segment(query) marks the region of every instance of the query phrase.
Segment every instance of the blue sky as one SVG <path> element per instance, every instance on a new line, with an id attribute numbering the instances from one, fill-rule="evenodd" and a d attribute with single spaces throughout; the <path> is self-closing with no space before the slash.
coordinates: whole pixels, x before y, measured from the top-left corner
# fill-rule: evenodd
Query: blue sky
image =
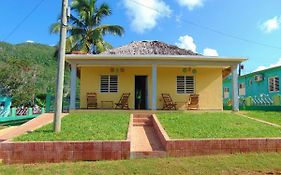
<path id="1" fill-rule="evenodd" d="M 105 19 L 103 23 L 117 24 L 122 25 L 125 29 L 125 35 L 122 37 L 115 37 L 109 36 L 105 38 L 115 47 L 126 44 L 132 41 L 145 40 L 159 40 L 201 53 L 209 55 L 244 57 L 250 59 L 245 64 L 245 73 L 264 68 L 281 64 L 281 0 L 174 0 L 98 0 L 98 2 L 106 2 L 111 6 L 113 13 L 111 17 Z M 60 11 L 61 2 L 58 0 L 45 0 L 32 14 L 29 18 L 22 23 L 13 34 L 9 36 L 11 32 L 41 0 L 1 0 L 0 13 L 1 13 L 0 34 L 0 41 L 4 41 L 12 43 L 21 43 L 29 40 L 50 45 L 56 44 L 58 40 L 58 35 L 49 35 L 49 26 L 56 21 Z M 271 47 L 272 46 L 279 47 L 279 49 Z M 260 44 L 265 44 L 270 46 L 264 46 Z"/>

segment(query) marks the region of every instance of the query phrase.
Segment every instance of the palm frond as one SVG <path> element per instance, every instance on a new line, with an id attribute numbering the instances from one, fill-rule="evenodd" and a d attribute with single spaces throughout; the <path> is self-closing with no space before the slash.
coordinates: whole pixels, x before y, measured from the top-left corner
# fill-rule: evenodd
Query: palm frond
<path id="1" fill-rule="evenodd" d="M 124 28 L 118 25 L 101 25 L 103 18 L 112 14 L 111 9 L 105 2 L 98 6 L 96 4 L 97 0 L 72 0 L 71 9 L 73 12 L 69 18 L 68 25 L 68 35 L 66 45 L 66 50 L 68 53 L 74 51 L 80 50 L 88 53 L 92 52 L 93 53 L 99 53 L 111 48 L 113 47 L 107 42 L 103 40 L 103 36 L 110 34 L 121 36 L 124 34 Z M 50 33 L 60 33 L 60 20 L 50 26 Z"/>
<path id="2" fill-rule="evenodd" d="M 101 4 L 99 8 L 97 10 L 95 14 L 92 19 L 95 24 L 95 26 L 99 25 L 104 17 L 108 16 L 112 14 L 112 10 L 110 8 L 108 4 L 104 3 L 102 4 Z"/>
<path id="3" fill-rule="evenodd" d="M 122 27 L 118 25 L 100 25 L 102 26 L 98 26 L 95 30 L 99 31 L 101 32 L 103 36 L 109 34 L 111 34 L 121 36 L 124 34 L 124 30 L 123 27 Z"/>
<path id="4" fill-rule="evenodd" d="M 69 22 L 74 25 L 76 25 L 80 27 L 87 27 L 83 21 L 79 19 L 72 15 L 69 17 Z"/>
<path id="5" fill-rule="evenodd" d="M 60 32 L 60 26 L 61 26 L 60 22 L 59 22 L 52 24 L 49 29 L 49 32 L 52 34 L 56 34 Z"/>

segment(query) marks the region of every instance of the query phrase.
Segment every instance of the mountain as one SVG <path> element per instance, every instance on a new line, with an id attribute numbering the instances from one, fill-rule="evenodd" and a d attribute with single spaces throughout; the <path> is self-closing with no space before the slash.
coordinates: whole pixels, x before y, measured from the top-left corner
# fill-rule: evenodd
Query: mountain
<path id="1" fill-rule="evenodd" d="M 15 45 L 3 42 L 0 42 L 0 67 L 7 69 L 7 67 L 11 66 L 11 70 L 17 69 L 16 65 L 17 63 L 20 70 L 23 67 L 30 67 L 26 70 L 34 69 L 33 77 L 35 77 L 35 81 L 34 86 L 36 94 L 33 95 L 50 93 L 54 96 L 56 79 L 57 60 L 55 54 L 56 48 L 51 46 L 46 45 L 37 43 L 29 43 L 15 44 Z M 66 85 L 65 92 L 67 93 L 69 88 L 68 87 L 70 79 L 69 70 L 67 66 L 65 74 L 65 79 Z M 19 73 L 27 74 L 28 71 L 24 70 Z M 11 75 L 15 74 L 15 71 L 8 73 Z M 18 76 L 17 74 L 13 76 Z"/>

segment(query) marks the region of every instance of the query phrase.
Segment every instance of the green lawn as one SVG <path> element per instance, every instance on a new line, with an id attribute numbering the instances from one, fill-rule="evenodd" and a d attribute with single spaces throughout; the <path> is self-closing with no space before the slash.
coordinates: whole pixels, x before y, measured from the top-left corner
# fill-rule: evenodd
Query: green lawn
<path id="1" fill-rule="evenodd" d="M 6 128 L 6 126 L 1 126 L 0 124 L 0 130 Z"/>
<path id="2" fill-rule="evenodd" d="M 97 112 L 75 112 L 70 114 L 62 119 L 62 131 L 57 134 L 52 131 L 53 124 L 47 125 L 31 133 L 20 136 L 13 140 L 20 141 L 53 141 L 60 140 L 58 141 L 73 140 L 122 140 L 126 139 L 127 132 L 128 128 L 129 118 L 129 114 L 124 112 L 115 112 L 117 111 L 111 112 L 105 111 L 101 112 L 95 111 Z"/>
<path id="3" fill-rule="evenodd" d="M 169 174 L 177 175 L 178 174 L 268 174 L 281 172 L 281 154 L 273 153 L 255 154 L 250 154 L 218 155 L 206 156 L 202 156 L 179 158 L 141 159 L 118 161 L 109 161 L 87 162 L 68 163 L 50 164 L 13 165 L 0 165 L 0 174 L 3 175 L 17 174 L 19 175 L 24 174 L 39 175 L 60 174 L 69 175 L 74 174 L 81 175 L 88 174 L 111 175 L 116 174 L 129 175 L 133 174 L 137 175 L 148 174 L 152 175 Z"/>
<path id="4" fill-rule="evenodd" d="M 157 115 L 162 125 L 167 132 L 168 135 L 173 139 L 203 138 L 229 138 L 262 137 L 281 137 L 281 129 L 276 127 L 271 126 L 249 119 L 236 114 L 231 113 L 227 112 L 185 112 L 167 113 L 163 113 L 159 112 Z"/>
<path id="5" fill-rule="evenodd" d="M 247 111 L 245 112 L 243 111 L 247 116 L 263 120 L 269 122 L 274 123 L 280 125 L 281 125 L 281 112 L 274 112 L 258 111 Z"/>

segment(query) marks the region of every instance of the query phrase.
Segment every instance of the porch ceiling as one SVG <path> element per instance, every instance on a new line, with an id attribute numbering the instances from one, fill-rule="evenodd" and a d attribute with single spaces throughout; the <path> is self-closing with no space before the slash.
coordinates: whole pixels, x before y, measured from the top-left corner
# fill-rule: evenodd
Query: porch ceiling
<path id="1" fill-rule="evenodd" d="M 122 56 L 118 55 L 103 55 L 81 54 L 70 54 L 66 56 L 66 61 L 71 64 L 84 65 L 111 65 L 109 66 L 118 65 L 126 65 L 130 66 L 137 65 L 141 66 L 142 65 L 152 65 L 173 66 L 196 66 L 219 67 L 227 67 L 239 64 L 248 59 L 242 58 L 219 57 L 201 56 L 179 55 L 126 55 Z"/>

